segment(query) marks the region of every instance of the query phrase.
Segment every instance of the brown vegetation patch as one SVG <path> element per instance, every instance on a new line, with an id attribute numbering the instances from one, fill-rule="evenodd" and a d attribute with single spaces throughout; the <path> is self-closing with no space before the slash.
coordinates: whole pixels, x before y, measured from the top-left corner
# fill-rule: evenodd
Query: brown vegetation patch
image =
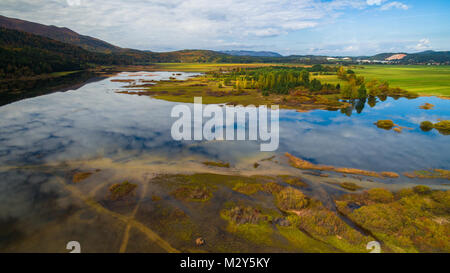
<path id="1" fill-rule="evenodd" d="M 381 172 L 381 175 L 385 177 L 393 178 L 397 178 L 400 176 L 396 173 L 394 172 L 390 172 L 384 171 L 386 172 Z"/>
<path id="2" fill-rule="evenodd" d="M 362 170 L 353 168 L 335 168 L 334 171 L 336 172 L 350 174 L 355 174 L 369 176 L 376 177 L 380 177 L 380 176 L 377 172 L 371 171 Z"/>
<path id="3" fill-rule="evenodd" d="M 418 107 L 421 109 L 428 110 L 433 109 L 435 105 L 429 103 L 425 103 L 422 105 Z"/>
<path id="4" fill-rule="evenodd" d="M 350 191 L 355 191 L 360 189 L 362 188 L 354 183 L 350 182 L 344 182 L 339 184 L 341 187 Z"/>
<path id="5" fill-rule="evenodd" d="M 93 174 L 90 172 L 79 172 L 81 173 L 76 173 L 73 175 L 72 182 L 74 183 L 78 183 L 90 177 Z"/>
<path id="6" fill-rule="evenodd" d="M 126 83 L 131 83 L 136 81 L 133 79 L 112 79 L 109 81 L 113 82 Z"/>
<path id="7" fill-rule="evenodd" d="M 297 168 L 304 169 L 323 170 L 327 170 L 331 171 L 335 169 L 334 168 L 333 166 L 321 165 L 317 165 L 302 159 L 296 157 L 288 153 L 285 153 L 285 154 L 288 158 L 291 164 L 292 165 Z"/>
<path id="8" fill-rule="evenodd" d="M 225 162 L 219 162 L 209 161 L 206 161 L 202 162 L 202 163 L 207 166 L 217 167 L 226 168 L 230 168 L 230 164 Z"/>

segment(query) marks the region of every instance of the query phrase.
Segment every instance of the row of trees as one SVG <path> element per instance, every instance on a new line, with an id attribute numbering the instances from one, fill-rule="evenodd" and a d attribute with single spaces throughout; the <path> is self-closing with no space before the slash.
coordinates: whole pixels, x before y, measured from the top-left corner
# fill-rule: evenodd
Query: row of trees
<path id="1" fill-rule="evenodd" d="M 388 96 L 399 97 L 416 97 L 417 95 L 398 88 L 390 88 L 389 83 L 385 81 L 373 80 L 366 82 L 364 77 L 356 75 L 354 71 L 341 67 L 331 66 L 315 65 L 309 68 L 297 67 L 284 67 L 244 68 L 239 67 L 234 69 L 229 72 L 220 71 L 210 72 L 219 82 L 219 87 L 228 86 L 233 86 L 236 90 L 251 89 L 259 89 L 265 96 L 272 93 L 279 94 L 287 94 L 294 89 L 300 87 L 313 93 L 320 94 L 340 94 L 342 99 L 365 99 L 371 97 L 384 97 Z M 336 74 L 338 78 L 347 82 L 343 87 L 339 84 L 322 83 L 318 78 L 310 79 L 310 73 L 331 73 Z"/>

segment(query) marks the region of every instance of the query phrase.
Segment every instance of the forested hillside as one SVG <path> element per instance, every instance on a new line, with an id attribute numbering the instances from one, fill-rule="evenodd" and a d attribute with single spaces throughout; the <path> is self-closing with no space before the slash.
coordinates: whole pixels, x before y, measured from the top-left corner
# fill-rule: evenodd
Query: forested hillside
<path id="1" fill-rule="evenodd" d="M 1 79 L 25 76 L 31 76 L 46 73 L 69 71 L 85 69 L 97 65 L 110 65 L 131 64 L 135 62 L 135 58 L 131 56 L 116 54 L 107 54 L 90 52 L 79 47 L 57 41 L 44 37 L 10 29 L 0 28 L 0 77 Z"/>

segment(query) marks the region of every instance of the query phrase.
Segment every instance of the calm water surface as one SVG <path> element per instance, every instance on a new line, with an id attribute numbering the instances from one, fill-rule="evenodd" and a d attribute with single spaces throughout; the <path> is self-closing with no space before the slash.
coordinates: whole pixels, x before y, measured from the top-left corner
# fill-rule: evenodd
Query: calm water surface
<path id="1" fill-rule="evenodd" d="M 123 90 L 128 83 L 110 81 L 116 79 L 158 80 L 171 78 L 173 72 L 152 72 L 150 73 L 123 73 L 113 78 L 87 84 L 77 90 L 51 94 L 24 100 L 0 107 L 0 165 L 4 166 L 51 163 L 66 160 L 74 160 L 110 157 L 136 156 L 158 153 L 175 158 L 187 154 L 198 154 L 217 159 L 234 162 L 244 155 L 259 154 L 259 143 L 252 141 L 226 142 L 178 142 L 171 139 L 170 130 L 175 119 L 170 117 L 170 111 L 176 103 L 153 99 L 149 97 L 115 93 Z M 450 100 L 444 100 L 433 97 L 423 97 L 414 100 L 390 98 L 371 107 L 366 103 L 361 113 L 350 109 L 344 114 L 340 111 L 327 111 L 319 110 L 306 113 L 284 110 L 280 114 L 280 147 L 277 153 L 288 152 L 316 163 L 358 168 L 379 171 L 389 170 L 398 172 L 432 168 L 450 168 L 450 146 L 449 137 L 440 134 L 435 130 L 428 132 L 422 132 L 419 127 L 421 121 L 429 120 L 435 122 L 439 119 L 450 119 Z M 380 119 L 392 119 L 396 124 L 406 127 L 401 133 L 379 129 L 373 123 Z M 425 102 L 435 104 L 434 110 L 422 110 L 418 107 Z M 177 78 L 184 79 L 195 74 L 183 73 Z"/>

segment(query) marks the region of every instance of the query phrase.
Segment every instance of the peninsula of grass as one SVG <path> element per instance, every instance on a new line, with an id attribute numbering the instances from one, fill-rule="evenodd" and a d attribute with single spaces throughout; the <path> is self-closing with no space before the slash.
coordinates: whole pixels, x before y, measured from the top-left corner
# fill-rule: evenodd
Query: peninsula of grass
<path id="1" fill-rule="evenodd" d="M 349 107 L 348 100 L 360 99 L 379 96 L 383 101 L 387 96 L 415 98 L 416 94 L 397 88 L 391 88 L 387 82 L 373 81 L 366 83 L 364 78 L 342 67 L 333 66 L 315 65 L 311 67 L 273 66 L 236 66 L 228 65 L 215 70 L 208 71 L 204 74 L 184 81 L 175 80 L 159 81 L 152 85 L 132 86 L 134 88 L 141 86 L 142 90 L 129 92 L 121 90 L 119 93 L 151 96 L 155 98 L 170 101 L 192 103 L 194 97 L 202 97 L 202 103 L 206 104 L 253 105 L 277 105 L 283 108 L 304 111 L 319 109 L 326 110 L 337 110 Z"/>
<path id="2" fill-rule="evenodd" d="M 294 156 L 286 152 L 285 155 L 288 159 L 291 166 L 299 169 L 312 170 L 331 171 L 346 174 L 354 174 L 374 177 L 381 178 L 397 178 L 399 177 L 398 173 L 385 171 L 383 172 L 379 172 L 357 169 L 353 168 L 337 167 L 329 165 L 321 165 L 312 163 L 308 161 Z"/>

